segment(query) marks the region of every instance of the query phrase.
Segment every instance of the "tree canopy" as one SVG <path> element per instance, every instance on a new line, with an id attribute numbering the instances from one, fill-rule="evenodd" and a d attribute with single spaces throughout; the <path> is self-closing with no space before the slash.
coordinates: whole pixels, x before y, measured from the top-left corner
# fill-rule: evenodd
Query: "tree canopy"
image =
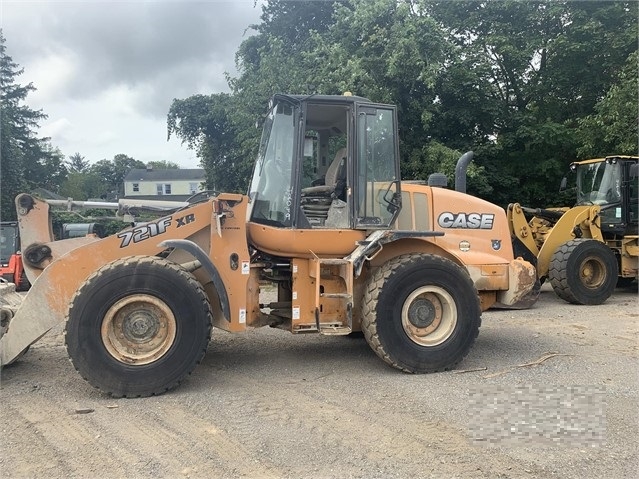
<path id="1" fill-rule="evenodd" d="M 582 118 L 578 119 L 579 127 L 577 131 L 579 141 L 578 152 L 581 157 L 621 154 L 632 155 L 637 154 L 637 143 L 639 136 L 639 122 L 637 104 L 637 93 L 639 89 L 639 79 L 637 72 L 639 64 L 637 50 L 629 55 L 625 66 L 618 72 L 618 81 L 613 83 L 604 97 L 597 102 L 594 107 L 594 112 Z"/>
<path id="2" fill-rule="evenodd" d="M 76 153 L 68 157 L 68 159 L 65 164 L 69 173 L 80 173 L 86 171 L 90 165 L 89 161 L 84 158 L 80 153 L 76 152 Z"/>
<path id="3" fill-rule="evenodd" d="M 246 38 L 235 55 L 239 75 L 229 78 L 230 94 L 198 95 L 173 102 L 168 117 L 169 132 L 195 148 L 207 173 L 208 187 L 245 192 L 260 132 L 253 127 L 266 109 L 268 98 L 276 92 L 338 94 L 346 91 L 398 106 L 401 138 L 402 175 L 406 179 L 426 178 L 429 173 L 440 170 L 452 176 L 454 161 L 463 151 L 475 150 L 475 160 L 469 173 L 469 191 L 503 205 L 513 201 L 552 206 L 560 180 L 571 160 L 608 153 L 637 153 L 637 5 L 631 2 L 501 1 L 352 0 L 316 2 L 266 1 L 256 35 Z"/>
<path id="4" fill-rule="evenodd" d="M 237 75 L 227 77 L 230 93 L 199 94 L 173 101 L 167 116 L 168 133 L 196 151 L 209 189 L 246 192 L 260 136 L 259 127 L 269 99 L 274 93 L 340 94 L 346 91 L 398 107 L 402 178 L 423 179 L 437 170 L 452 178 L 456 159 L 465 151 L 475 150 L 475 159 L 469 169 L 468 191 L 503 206 L 513 201 L 539 206 L 556 206 L 559 181 L 572 160 L 614 154 L 638 154 L 639 90 L 637 49 L 639 6 L 631 1 L 524 1 L 342 0 L 307 2 L 291 0 L 265 0 L 255 34 L 246 38 L 236 52 Z M 123 178 L 130 169 L 147 166 L 124 154 L 92 163 L 77 152 L 66 159 L 48 138 L 38 138 L 37 128 L 46 115 L 25 105 L 25 100 L 36 86 L 17 82 L 22 70 L 8 54 L 0 31 L 0 177 L 0 212 L 2 219 L 15 219 L 13 199 L 17 193 L 39 187 L 76 199 L 105 198 L 121 193 Z M 176 163 L 150 162 L 154 168 L 175 168 Z"/>
<path id="5" fill-rule="evenodd" d="M 114 199 L 124 194 L 123 187 L 124 178 L 131 169 L 145 169 L 146 164 L 124 154 L 116 154 L 112 160 L 103 159 L 92 164 L 84 165 L 83 161 L 78 164 L 83 165 L 81 169 L 73 168 L 69 164 L 69 173 L 67 178 L 60 187 L 60 194 L 78 200 L 86 200 L 91 198 Z M 71 157 L 75 159 L 75 165 L 82 156 L 77 153 Z M 158 165 L 165 165 L 161 161 Z"/>

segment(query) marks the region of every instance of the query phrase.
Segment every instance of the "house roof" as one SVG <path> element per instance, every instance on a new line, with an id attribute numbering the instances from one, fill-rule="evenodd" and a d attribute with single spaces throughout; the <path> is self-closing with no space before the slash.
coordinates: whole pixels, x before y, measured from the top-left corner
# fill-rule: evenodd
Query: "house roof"
<path id="1" fill-rule="evenodd" d="M 193 194 L 183 195 L 135 195 L 121 196 L 120 199 L 129 199 L 137 201 L 143 200 L 166 201 L 181 201 L 185 202 L 194 196 Z"/>
<path id="2" fill-rule="evenodd" d="M 196 181 L 205 181 L 205 169 L 154 169 L 150 170 L 146 169 L 131 169 L 124 179 L 125 182 L 150 181 L 187 181 L 191 180 Z"/>

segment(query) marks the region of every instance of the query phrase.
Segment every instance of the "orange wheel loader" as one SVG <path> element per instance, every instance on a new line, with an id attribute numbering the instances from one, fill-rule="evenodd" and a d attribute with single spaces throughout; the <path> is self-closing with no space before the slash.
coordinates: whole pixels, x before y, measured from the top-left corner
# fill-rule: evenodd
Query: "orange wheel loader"
<path id="1" fill-rule="evenodd" d="M 127 229 L 102 239 L 86 237 L 52 242 L 48 204 L 24 193 L 15 200 L 23 239 L 25 268 L 34 286 L 16 310 L 0 343 L 2 364 L 7 364 L 57 323 L 66 322 L 65 341 L 69 356 L 82 377 L 97 388 L 118 398 L 160 394 L 177 386 L 204 357 L 214 328 L 235 332 L 262 326 L 281 328 L 296 334 L 344 335 L 361 331 L 376 354 L 390 366 L 411 374 L 450 370 L 466 356 L 479 332 L 481 312 L 494 304 L 515 305 L 532 290 L 536 277 L 534 266 L 514 256 L 504 209 L 456 190 L 400 181 L 396 107 L 349 95 L 275 95 L 270 102 L 252 178 L 246 195 L 224 193 L 174 211 L 160 219 Z M 275 300 L 262 301 L 259 292 L 269 283 L 277 293 Z"/>

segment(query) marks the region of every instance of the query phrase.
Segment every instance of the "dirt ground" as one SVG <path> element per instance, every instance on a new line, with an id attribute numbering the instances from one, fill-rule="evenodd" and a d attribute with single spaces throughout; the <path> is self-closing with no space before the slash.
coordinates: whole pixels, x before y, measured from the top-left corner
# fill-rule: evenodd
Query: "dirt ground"
<path id="1" fill-rule="evenodd" d="M 533 309 L 522 311 L 492 310 L 484 313 L 478 342 L 455 372 L 421 375 L 402 374 L 385 365 L 360 338 L 292 335 L 280 330 L 260 329 L 236 336 L 216 330 L 204 361 L 179 388 L 163 396 L 140 399 L 112 399 L 95 390 L 76 373 L 67 358 L 60 326 L 41 339 L 20 361 L 2 371 L 0 395 L 3 411 L 0 427 L 0 477 L 180 478 L 184 477 L 309 478 L 510 478 L 566 478 L 637 477 L 639 432 L 639 313 L 636 289 L 619 290 L 602 306 L 575 306 L 564 303 L 545 285 L 540 300 Z"/>

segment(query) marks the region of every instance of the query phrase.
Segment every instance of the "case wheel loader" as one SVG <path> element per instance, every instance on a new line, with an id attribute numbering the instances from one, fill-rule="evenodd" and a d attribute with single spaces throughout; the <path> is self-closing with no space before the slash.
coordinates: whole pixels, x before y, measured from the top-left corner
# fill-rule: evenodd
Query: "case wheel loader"
<path id="1" fill-rule="evenodd" d="M 594 159 L 571 163 L 570 168 L 576 175 L 577 201 L 574 207 L 536 209 L 525 207 L 515 203 L 508 206 L 508 219 L 516 255 L 519 255 L 536 265 L 539 283 L 549 280 L 556 294 L 567 302 L 585 305 L 595 305 L 603 303 L 611 296 L 616 286 L 628 285 L 638 278 L 639 270 L 639 239 L 638 232 L 639 210 L 638 157 L 626 156 L 611 156 L 604 158 Z"/>
<path id="2" fill-rule="evenodd" d="M 102 239 L 85 237 L 52 242 L 48 204 L 27 194 L 18 195 L 16 203 L 25 250 L 25 267 L 34 285 L 19 308 L 5 307 L 13 317 L 0 343 L 1 364 L 6 365 L 57 323 L 66 321 L 65 342 L 72 364 L 89 383 L 110 395 L 132 397 L 160 394 L 178 385 L 202 359 L 214 328 L 235 332 L 262 326 L 278 327 L 296 334 L 345 335 L 360 331 L 377 355 L 392 367 L 412 374 L 450 370 L 466 356 L 478 334 L 482 312 L 497 302 L 511 306 L 531 292 L 536 278 L 533 265 L 514 256 L 504 209 L 460 192 L 400 181 L 396 108 L 355 96 L 275 95 L 271 101 L 248 194 L 223 193 L 177 210 L 158 220 L 132 227 Z M 277 293 L 276 300 L 264 301 L 260 290 L 270 283 Z"/>

